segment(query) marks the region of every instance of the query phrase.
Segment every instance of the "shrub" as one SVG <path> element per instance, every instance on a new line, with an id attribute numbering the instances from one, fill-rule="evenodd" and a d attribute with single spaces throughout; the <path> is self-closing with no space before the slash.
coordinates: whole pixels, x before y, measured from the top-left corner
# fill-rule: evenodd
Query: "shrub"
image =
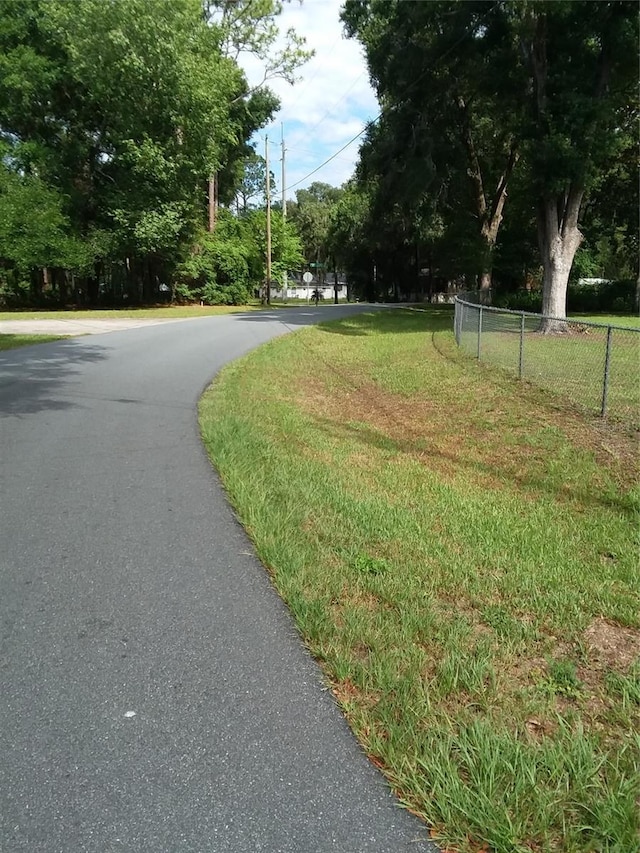
<path id="1" fill-rule="evenodd" d="M 618 280 L 595 285 L 589 285 L 569 284 L 567 292 L 567 311 L 572 314 L 579 313 L 633 313 L 635 296 L 636 282 L 632 280 Z M 542 303 L 542 291 L 530 291 L 520 290 L 510 293 L 500 292 L 494 296 L 492 303 L 495 307 L 537 313 L 541 313 Z"/>

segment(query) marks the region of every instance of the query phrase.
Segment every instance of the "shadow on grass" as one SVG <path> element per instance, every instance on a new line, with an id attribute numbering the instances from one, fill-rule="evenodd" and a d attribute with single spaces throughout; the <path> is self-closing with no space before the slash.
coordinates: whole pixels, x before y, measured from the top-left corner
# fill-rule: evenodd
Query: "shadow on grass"
<path id="1" fill-rule="evenodd" d="M 0 352 L 0 417 L 18 417 L 46 410 L 59 411 L 77 407 L 76 403 L 63 399 L 66 382 L 82 371 L 83 365 L 101 361 L 107 357 L 105 348 L 94 341 L 90 344 L 81 339 L 65 339 L 51 343 L 18 348 Z"/>
<path id="2" fill-rule="evenodd" d="M 390 306 L 366 304 L 344 304 L 342 305 L 310 305 L 281 308 L 265 308 L 261 310 L 227 315 L 232 319 L 249 323 L 264 324 L 278 322 L 289 328 L 301 328 L 312 325 L 343 321 L 347 319 L 351 320 L 358 315 L 385 313 Z"/>
<path id="3" fill-rule="evenodd" d="M 409 456 L 428 466 L 430 457 L 435 462 L 436 470 L 446 471 L 449 477 L 464 473 L 468 480 L 475 474 L 493 481 L 497 480 L 504 483 L 506 489 L 512 488 L 515 492 L 545 494 L 562 503 L 575 502 L 583 506 L 605 507 L 635 517 L 638 510 L 637 502 L 632 496 L 603 494 L 577 486 L 564 480 L 556 485 L 545 478 L 529 471 L 524 477 L 515 477 L 512 469 L 493 457 L 490 463 L 467 459 L 462 445 L 459 453 L 443 451 L 434 447 L 423 438 L 400 438 L 389 435 L 369 424 L 358 422 L 338 422 L 325 417 L 314 418 L 316 426 L 331 439 L 351 441 L 357 440 L 362 446 L 389 453 L 394 452 Z M 484 488 L 482 482 L 478 482 L 478 488 Z"/>
<path id="4" fill-rule="evenodd" d="M 322 321 L 319 326 L 322 330 L 332 334 L 361 337 L 372 334 L 383 334 L 414 333 L 418 332 L 429 333 L 453 329 L 453 306 L 432 305 L 425 305 L 418 309 L 401 306 L 394 306 L 391 310 L 374 312 L 358 316 L 347 318 L 340 322 L 327 323 Z"/>
<path id="5" fill-rule="evenodd" d="M 357 303 L 336 305 L 312 305 L 263 310 L 229 315 L 229 317 L 241 322 L 258 323 L 280 322 L 291 328 L 315 325 L 328 333 L 346 336 L 359 337 L 371 334 L 414 332 L 430 332 L 453 329 L 453 306 L 427 305 L 416 308 L 394 304 Z"/>

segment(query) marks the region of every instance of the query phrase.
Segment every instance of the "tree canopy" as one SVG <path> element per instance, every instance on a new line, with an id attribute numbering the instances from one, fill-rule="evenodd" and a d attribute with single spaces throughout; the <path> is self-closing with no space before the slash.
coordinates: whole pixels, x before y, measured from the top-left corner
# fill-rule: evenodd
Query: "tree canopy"
<path id="1" fill-rule="evenodd" d="M 480 287 L 490 287 L 493 268 L 509 255 L 499 243 L 510 216 L 536 229 L 546 312 L 560 317 L 564 314 L 567 283 L 576 250 L 584 237 L 579 229 L 588 204 L 602 198 L 602 185 L 635 146 L 633 128 L 637 119 L 637 66 L 638 18 L 636 5 L 629 2 L 591 2 L 580 0 L 496 0 L 434 0 L 428 3 L 407 3 L 400 0 L 346 0 L 342 15 L 348 34 L 361 40 L 381 107 L 380 120 L 370 128 L 361 150 L 356 187 L 365 197 L 371 216 L 379 226 L 375 239 L 368 240 L 370 266 L 379 275 L 382 259 L 396 253 L 395 267 L 402 276 L 419 278 L 427 257 L 430 276 L 460 277 Z M 394 284 L 390 271 L 381 280 L 387 292 Z M 613 224 L 603 216 L 598 223 L 610 233 Z M 519 229 L 507 228 L 507 238 L 513 241 Z M 618 210 L 617 239 L 629 226 L 621 226 Z M 637 165 L 632 192 L 637 206 Z M 455 246 L 456 258 L 445 256 Z"/>
<path id="2" fill-rule="evenodd" d="M 283 53 L 274 53 L 279 3 L 184 0 L 75 0 L 5 0 L 0 6 L 0 209 L 4 214 L 0 228 L 0 289 L 5 302 L 56 300 L 93 304 L 100 300 L 126 298 L 132 301 L 154 301 L 160 288 L 197 249 L 205 216 L 209 175 L 217 172 L 222 200 L 232 200 L 240 183 L 252 134 L 270 119 L 279 102 L 265 85 L 250 90 L 246 77 L 236 60 L 238 51 L 255 51 L 267 64 L 266 78 L 278 74 L 290 77 L 307 55 L 293 32 Z"/>

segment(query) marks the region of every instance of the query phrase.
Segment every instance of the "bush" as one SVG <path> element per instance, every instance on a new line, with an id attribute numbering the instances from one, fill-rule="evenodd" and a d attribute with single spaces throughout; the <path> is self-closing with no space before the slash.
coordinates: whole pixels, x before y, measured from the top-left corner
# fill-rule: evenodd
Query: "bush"
<path id="1" fill-rule="evenodd" d="M 30 305 L 30 288 L 28 280 L 21 278 L 11 273 L 6 276 L 0 276 L 0 307 L 8 309 L 18 308 Z"/>
<path id="2" fill-rule="evenodd" d="M 221 217 L 216 232 L 212 234 L 204 233 L 193 247 L 190 256 L 178 266 L 175 294 L 178 299 L 202 299 L 210 304 L 245 304 L 250 297 L 252 286 L 249 264 L 250 249 L 242 238 L 236 231 L 236 223 L 228 218 Z"/>
<path id="3" fill-rule="evenodd" d="M 624 280 L 612 281 L 597 285 L 587 285 L 569 284 L 567 292 L 567 312 L 572 314 L 579 313 L 633 313 L 635 296 L 636 282 L 630 279 Z M 542 308 L 542 291 L 528 291 L 522 290 L 509 293 L 498 293 L 491 302 L 495 307 L 513 310 L 540 313 Z"/>
<path id="4" fill-rule="evenodd" d="M 605 313 L 613 311 L 623 313 L 633 313 L 635 296 L 636 282 L 630 279 L 605 282 L 597 285 L 569 285 L 567 297 L 567 310 L 572 313 Z"/>
<path id="5" fill-rule="evenodd" d="M 206 303 L 214 305 L 242 305 L 247 303 L 250 297 L 250 291 L 245 282 L 235 281 L 229 281 L 225 284 L 221 284 L 215 281 L 208 281 L 202 289 L 201 293 L 201 297 Z"/>
<path id="6" fill-rule="evenodd" d="M 506 308 L 511 310 L 524 311 L 535 313 L 540 313 L 542 306 L 542 296 L 541 291 L 531 291 L 521 290 L 510 293 L 500 293 L 496 295 L 492 301 L 492 306 L 500 308 Z"/>

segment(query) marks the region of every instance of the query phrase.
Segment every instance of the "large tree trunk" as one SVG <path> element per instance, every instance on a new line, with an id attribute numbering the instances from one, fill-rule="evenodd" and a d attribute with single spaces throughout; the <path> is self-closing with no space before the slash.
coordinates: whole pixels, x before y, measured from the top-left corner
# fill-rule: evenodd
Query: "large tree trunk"
<path id="1" fill-rule="evenodd" d="M 101 270 L 101 263 L 95 262 L 93 270 L 93 275 L 89 276 L 86 281 L 86 298 L 89 306 L 93 307 L 98 304 L 99 296 L 99 281 Z"/>
<path id="2" fill-rule="evenodd" d="M 539 245 L 544 272 L 543 281 L 543 296 L 541 332 L 547 334 L 566 332 L 566 300 L 568 281 L 575 254 L 582 240 L 582 235 L 578 228 L 578 217 L 584 192 L 581 187 L 572 186 L 563 196 L 546 198 L 541 202 L 538 212 L 538 231 Z"/>
<path id="3" fill-rule="evenodd" d="M 32 268 L 30 272 L 30 296 L 31 300 L 34 305 L 40 305 L 42 294 L 43 280 L 41 268 Z"/>

